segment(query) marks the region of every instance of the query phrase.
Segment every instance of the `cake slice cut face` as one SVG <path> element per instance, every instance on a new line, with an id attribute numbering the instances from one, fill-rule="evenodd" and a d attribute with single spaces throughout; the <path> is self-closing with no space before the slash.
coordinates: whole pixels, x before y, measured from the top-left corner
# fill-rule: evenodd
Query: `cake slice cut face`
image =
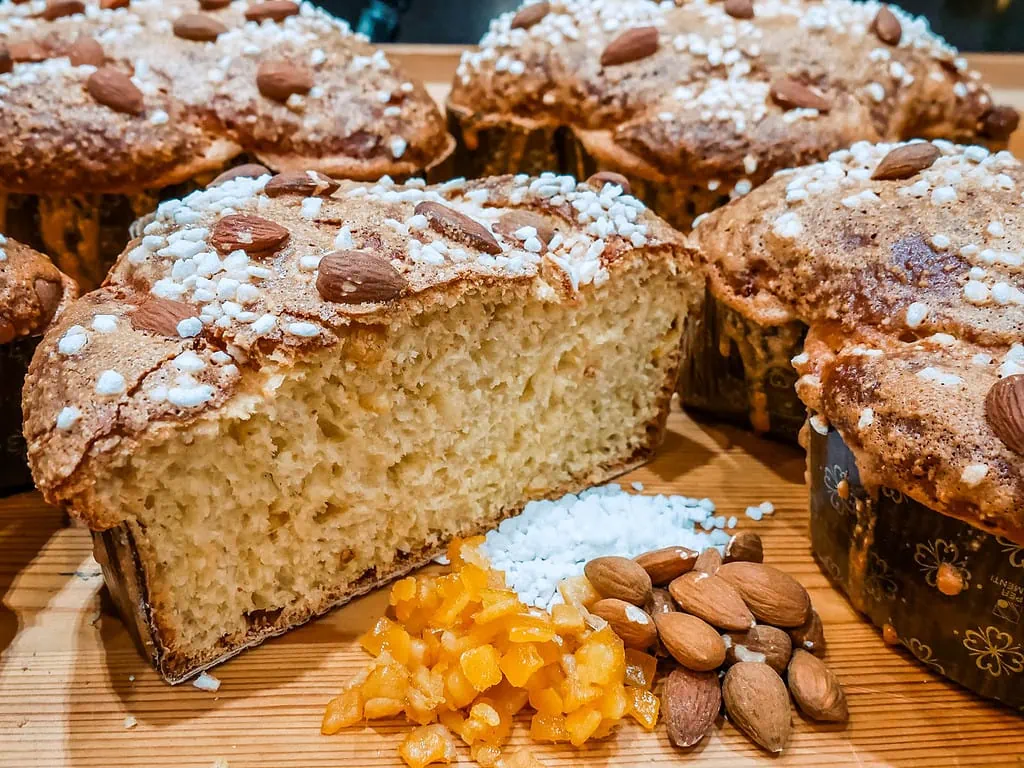
<path id="1" fill-rule="evenodd" d="M 128 625 L 164 677 L 173 683 L 428 561 L 452 538 L 483 532 L 533 499 L 553 496 L 603 481 L 648 459 L 660 440 L 675 380 L 682 334 L 704 291 L 677 234 L 613 184 L 597 189 L 565 177 L 509 177 L 435 187 L 317 183 L 315 178 L 236 179 L 163 206 L 114 269 L 107 286 L 71 305 L 36 354 L 26 392 L 27 435 L 35 478 L 49 501 L 62 504 L 94 530 L 97 558 Z M 67 406 L 81 414 L 72 426 L 58 419 Z"/>

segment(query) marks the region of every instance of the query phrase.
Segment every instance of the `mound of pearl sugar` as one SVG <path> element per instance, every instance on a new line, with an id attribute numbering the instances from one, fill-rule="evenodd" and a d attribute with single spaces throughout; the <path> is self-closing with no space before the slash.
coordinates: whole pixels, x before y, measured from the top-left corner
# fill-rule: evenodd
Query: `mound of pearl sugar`
<path id="1" fill-rule="evenodd" d="M 487 534 L 481 549 L 493 568 L 504 571 L 507 583 L 527 604 L 546 609 L 563 601 L 556 588 L 561 579 L 582 574 L 585 563 L 600 556 L 617 555 L 630 557 L 668 546 L 683 546 L 700 551 L 712 546 L 722 549 L 731 536 L 724 529 L 736 526 L 736 518 L 715 517 L 715 505 L 708 499 L 695 499 L 682 496 L 648 496 L 625 493 L 617 483 L 586 490 L 578 495 L 569 494 L 556 501 L 530 502 L 519 516 L 503 521 L 497 529 Z M 633 484 L 634 489 L 643 490 L 641 484 Z"/>

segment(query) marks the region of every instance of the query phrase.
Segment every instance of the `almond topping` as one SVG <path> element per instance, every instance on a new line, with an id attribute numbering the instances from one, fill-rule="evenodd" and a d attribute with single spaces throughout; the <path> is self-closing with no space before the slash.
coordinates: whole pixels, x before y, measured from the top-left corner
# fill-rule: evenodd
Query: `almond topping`
<path id="1" fill-rule="evenodd" d="M 545 0 L 544 1 L 525 6 L 518 11 L 512 19 L 510 25 L 510 29 L 528 29 L 543 19 L 550 12 L 550 3 Z"/>
<path id="2" fill-rule="evenodd" d="M 738 19 L 749 19 L 753 18 L 755 14 L 752 0 L 726 0 L 724 7 L 726 13 L 731 16 Z"/>
<path id="3" fill-rule="evenodd" d="M 88 36 L 80 36 L 67 51 L 67 55 L 72 65 L 77 66 L 89 65 L 98 68 L 102 67 L 105 61 L 105 53 L 100 43 Z"/>
<path id="4" fill-rule="evenodd" d="M 385 258 L 360 251 L 339 251 L 324 256 L 319 263 L 316 287 L 324 301 L 346 304 L 377 303 L 393 300 L 402 294 L 409 286 L 406 280 Z"/>
<path id="5" fill-rule="evenodd" d="M 14 63 L 35 63 L 47 60 L 50 56 L 49 51 L 40 44 L 34 41 L 19 42 L 10 43 L 8 47 L 9 54 Z"/>
<path id="6" fill-rule="evenodd" d="M 88 78 L 86 86 L 89 93 L 97 102 L 117 112 L 134 115 L 138 115 L 143 112 L 144 104 L 144 98 L 142 93 L 132 82 L 129 76 L 110 66 L 105 66 L 98 69 Z"/>
<path id="7" fill-rule="evenodd" d="M 754 625 L 754 618 L 738 591 L 727 582 L 715 575 L 695 571 L 684 574 L 671 582 L 669 586 L 670 594 L 682 610 L 697 616 L 713 626 L 727 630 L 745 630 Z"/>
<path id="8" fill-rule="evenodd" d="M 300 10 L 298 4 L 285 0 L 269 0 L 269 1 L 250 6 L 245 13 L 245 19 L 261 23 L 266 20 L 281 22 L 287 17 L 299 14 Z"/>
<path id="9" fill-rule="evenodd" d="M 780 627 L 798 627 L 804 624 L 811 610 L 810 598 L 805 588 L 787 573 L 767 565 L 747 562 L 733 562 L 721 566 L 717 575 L 734 586 L 758 621 Z"/>
<path id="10" fill-rule="evenodd" d="M 993 107 L 983 116 L 981 129 L 984 136 L 1001 141 L 1008 139 L 1018 128 L 1020 116 L 1016 109 L 1010 106 L 1003 105 Z"/>
<path id="11" fill-rule="evenodd" d="M 721 666 L 725 659 L 726 651 L 725 644 L 718 632 L 703 620 L 683 612 L 657 613 L 654 618 L 660 640 L 672 657 L 683 666 L 694 671 L 709 671 Z"/>
<path id="12" fill-rule="evenodd" d="M 899 20 L 887 6 L 881 6 L 871 25 L 871 29 L 881 41 L 891 46 L 898 45 L 902 37 L 902 27 Z"/>
<path id="13" fill-rule="evenodd" d="M 614 598 L 605 598 L 594 603 L 590 608 L 590 612 L 608 622 L 613 632 L 622 640 L 625 647 L 640 650 L 645 650 L 655 643 L 658 636 L 653 619 L 642 609 L 630 603 Z"/>
<path id="14" fill-rule="evenodd" d="M 255 215 L 247 214 L 232 214 L 218 220 L 208 241 L 219 253 L 226 254 L 241 249 L 251 256 L 258 258 L 272 255 L 283 247 L 290 237 L 289 231 L 276 223 Z"/>
<path id="15" fill-rule="evenodd" d="M 130 7 L 130 0 L 100 0 L 100 7 L 105 10 L 113 10 Z"/>
<path id="16" fill-rule="evenodd" d="M 662 705 L 661 709 L 666 725 L 670 742 L 677 747 L 688 748 L 698 744 L 708 732 L 718 715 L 721 707 L 721 687 L 715 671 L 696 672 L 681 667 L 672 671 L 665 680 L 661 696 Z"/>
<path id="17" fill-rule="evenodd" d="M 985 415 L 991 429 L 1008 448 L 1020 455 L 1024 455 L 1024 373 L 1004 378 L 995 383 L 987 394 L 985 402 Z"/>
<path id="18" fill-rule="evenodd" d="M 11 72 L 13 69 L 14 61 L 8 48 L 0 43 L 0 74 L 5 74 Z"/>
<path id="19" fill-rule="evenodd" d="M 85 4 L 79 0 L 48 0 L 47 4 L 41 15 L 44 19 L 52 21 L 60 18 L 85 13 Z"/>
<path id="20" fill-rule="evenodd" d="M 652 586 L 650 578 L 644 569 L 635 562 L 627 558 L 615 556 L 606 556 L 591 560 L 584 567 L 585 575 L 593 587 L 602 597 L 619 599 L 637 606 L 645 605 L 651 596 Z"/>
<path id="21" fill-rule="evenodd" d="M 622 188 L 624 194 L 632 194 L 631 185 L 626 177 L 618 173 L 610 171 L 599 171 L 591 175 L 587 180 L 587 184 L 601 191 L 606 184 L 610 184 L 617 185 Z"/>
<path id="22" fill-rule="evenodd" d="M 45 323 L 48 323 L 53 317 L 59 305 L 63 293 L 62 284 L 58 281 L 53 281 L 37 278 L 34 282 L 34 289 L 43 311 L 42 318 Z"/>
<path id="23" fill-rule="evenodd" d="M 929 142 L 916 142 L 893 149 L 882 159 L 871 177 L 874 180 L 888 180 L 907 179 L 932 166 L 941 154 L 938 148 Z"/>
<path id="24" fill-rule="evenodd" d="M 787 677 L 790 691 L 801 711 L 813 720 L 828 722 L 845 722 L 850 718 L 846 697 L 837 677 L 822 661 L 804 650 L 796 649 L 789 664 Z"/>
<path id="25" fill-rule="evenodd" d="M 215 187 L 236 178 L 257 178 L 271 173 L 269 169 L 259 164 L 251 163 L 241 165 L 228 169 L 213 179 L 207 186 L 207 188 Z"/>
<path id="26" fill-rule="evenodd" d="M 772 83 L 770 90 L 771 98 L 782 108 L 788 110 L 801 108 L 814 109 L 822 113 L 827 113 L 831 108 L 831 102 L 820 91 L 792 78 L 782 78 Z"/>
<path id="27" fill-rule="evenodd" d="M 450 239 L 458 241 L 489 254 L 496 255 L 501 253 L 501 248 L 490 231 L 480 223 L 453 209 L 436 202 L 424 201 L 416 206 L 414 213 L 426 217 L 431 228 Z"/>
<path id="28" fill-rule="evenodd" d="M 725 675 L 722 688 L 723 699 L 729 720 L 761 747 L 773 753 L 780 753 L 789 742 L 792 728 L 792 719 L 787 688 L 779 676 L 768 664 L 749 662 L 740 662 L 731 667 Z"/>
<path id="29" fill-rule="evenodd" d="M 298 195 L 304 197 L 327 197 L 334 193 L 340 186 L 339 182 L 325 175 L 315 171 L 299 171 L 295 172 L 288 172 L 276 175 L 268 182 L 264 190 L 269 197 L 277 197 L 285 195 Z"/>
<path id="30" fill-rule="evenodd" d="M 219 10 L 229 6 L 233 0 L 199 0 L 199 5 L 202 10 L 206 11 Z"/>
<path id="31" fill-rule="evenodd" d="M 150 295 L 144 297 L 136 309 L 128 313 L 130 323 L 136 330 L 153 332 L 167 337 L 176 338 L 180 337 L 176 326 L 183 320 L 196 316 L 196 311 L 188 304 Z"/>
<path id="32" fill-rule="evenodd" d="M 198 13 L 184 14 L 173 23 L 173 31 L 175 36 L 187 40 L 199 42 L 215 42 L 219 36 L 227 31 L 227 27 L 218 20 L 206 15 Z"/>
<path id="33" fill-rule="evenodd" d="M 643 59 L 652 55 L 659 49 L 659 35 L 656 27 L 646 26 L 627 30 L 611 41 L 604 50 L 601 56 L 600 62 L 602 66 L 615 66 Z"/>
<path id="34" fill-rule="evenodd" d="M 294 94 L 305 95 L 312 89 L 314 82 L 313 73 L 305 68 L 284 60 L 275 60 L 262 62 L 257 73 L 257 86 L 262 95 L 276 101 L 285 102 Z"/>
<path id="35" fill-rule="evenodd" d="M 692 570 L 698 558 L 698 553 L 685 547 L 675 546 L 652 551 L 640 555 L 633 559 L 649 574 L 653 584 L 659 586 L 667 584 L 688 571 Z"/>

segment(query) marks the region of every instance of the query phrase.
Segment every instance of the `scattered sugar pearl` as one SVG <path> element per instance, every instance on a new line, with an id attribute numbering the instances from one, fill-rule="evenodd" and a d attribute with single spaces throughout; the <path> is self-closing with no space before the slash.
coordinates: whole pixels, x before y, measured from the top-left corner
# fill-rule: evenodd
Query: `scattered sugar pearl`
<path id="1" fill-rule="evenodd" d="M 812 428 L 820 435 L 827 435 L 829 431 L 829 424 L 823 417 L 818 414 L 814 414 L 809 418 L 809 422 Z"/>
<path id="2" fill-rule="evenodd" d="M 323 202 L 323 198 L 317 197 L 308 197 L 302 200 L 301 209 L 301 214 L 303 218 L 311 220 L 318 216 L 322 207 Z"/>
<path id="3" fill-rule="evenodd" d="M 124 719 L 123 724 L 124 729 L 131 729 L 137 725 L 137 718 L 132 715 L 127 715 Z"/>
<path id="4" fill-rule="evenodd" d="M 985 353 L 977 353 L 972 358 L 972 364 L 978 366 L 985 366 L 989 365 L 993 362 L 993 358 L 989 355 Z"/>
<path id="5" fill-rule="evenodd" d="M 261 316 L 254 321 L 250 326 L 253 332 L 260 336 L 265 335 L 274 329 L 277 323 L 277 318 L 273 315 L 268 313 Z"/>
<path id="6" fill-rule="evenodd" d="M 770 516 L 774 514 L 775 510 L 774 505 L 770 502 L 766 501 L 756 506 L 750 506 L 745 509 L 745 516 L 755 521 L 761 521 L 765 515 Z"/>
<path id="7" fill-rule="evenodd" d="M 988 474 L 989 468 L 987 464 L 971 464 L 964 467 L 961 474 L 961 481 L 970 488 L 978 486 Z"/>
<path id="8" fill-rule="evenodd" d="M 106 314 L 94 315 L 92 327 L 95 331 L 106 334 L 116 331 L 117 327 L 117 316 Z"/>
<path id="9" fill-rule="evenodd" d="M 987 286 L 979 281 L 970 279 L 964 287 L 964 294 L 966 299 L 973 304 L 983 304 L 987 302 L 989 298 L 989 290 Z"/>
<path id="10" fill-rule="evenodd" d="M 1005 234 L 1005 229 L 1003 224 L 998 221 L 991 221 L 986 228 L 986 232 L 993 237 L 1003 237 Z"/>
<path id="11" fill-rule="evenodd" d="M 926 304 L 919 302 L 914 302 L 907 307 L 906 316 L 906 323 L 909 328 L 917 328 L 923 323 L 929 312 L 929 308 Z"/>
<path id="12" fill-rule="evenodd" d="M 795 213 L 788 212 L 778 217 L 774 223 L 773 230 L 778 236 L 788 239 L 793 239 L 797 237 L 802 233 L 803 229 L 802 223 L 800 219 Z"/>
<path id="13" fill-rule="evenodd" d="M 65 406 L 59 413 L 56 422 L 56 427 L 63 431 L 68 431 L 78 422 L 81 416 L 81 412 L 77 407 L 71 406 Z"/>
<path id="14" fill-rule="evenodd" d="M 186 408 L 195 408 L 208 402 L 213 398 L 215 391 L 212 386 L 205 384 L 183 387 L 171 387 L 168 391 L 167 400 L 175 406 Z"/>
<path id="15" fill-rule="evenodd" d="M 199 335 L 202 331 L 202 321 L 197 317 L 183 319 L 177 324 L 176 329 L 180 337 L 185 338 L 191 338 Z"/>
<path id="16" fill-rule="evenodd" d="M 940 234 L 931 237 L 931 245 L 938 250 L 945 250 L 949 248 L 951 244 L 950 240 L 947 236 Z"/>
<path id="17" fill-rule="evenodd" d="M 215 692 L 221 687 L 221 681 L 215 677 L 206 672 L 203 672 L 193 680 L 193 686 L 201 690 L 211 692 Z"/>
<path id="18" fill-rule="evenodd" d="M 286 328 L 287 332 L 293 335 L 306 338 L 317 336 L 320 332 L 319 327 L 312 322 L 292 322 L 288 324 Z"/>
<path id="19" fill-rule="evenodd" d="M 863 409 L 860 413 L 858 424 L 859 429 L 863 430 L 871 426 L 874 422 L 874 413 L 873 409 L 868 407 Z"/>
<path id="20" fill-rule="evenodd" d="M 402 157 L 405 153 L 408 145 L 408 143 L 403 137 L 395 136 L 390 140 L 390 147 L 393 158 L 398 159 Z"/>
<path id="21" fill-rule="evenodd" d="M 183 372 L 192 373 L 203 370 L 206 366 L 205 362 L 192 350 L 186 350 L 173 359 L 173 364 L 176 369 Z"/>
<path id="22" fill-rule="evenodd" d="M 125 389 L 125 381 L 122 375 L 115 371 L 109 369 L 103 371 L 98 378 L 95 389 L 96 393 L 105 396 L 110 396 L 122 393 Z"/>
<path id="23" fill-rule="evenodd" d="M 85 329 L 82 326 L 76 325 L 68 329 L 58 342 L 58 350 L 62 355 L 69 356 L 76 354 L 84 348 L 88 341 Z"/>
<path id="24" fill-rule="evenodd" d="M 804 365 L 809 361 L 809 356 L 807 352 L 802 352 L 792 358 L 791 361 L 792 365 L 796 367 Z"/>
<path id="25" fill-rule="evenodd" d="M 936 205 L 942 205 L 951 203 L 957 200 L 957 193 L 954 187 L 950 186 L 944 186 L 935 189 L 932 193 L 931 198 L 932 203 Z"/>

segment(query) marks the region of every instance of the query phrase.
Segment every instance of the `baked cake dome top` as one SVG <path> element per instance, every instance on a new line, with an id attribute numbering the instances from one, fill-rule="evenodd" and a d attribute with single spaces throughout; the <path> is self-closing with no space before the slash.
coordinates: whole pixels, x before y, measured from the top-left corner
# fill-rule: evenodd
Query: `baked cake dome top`
<path id="1" fill-rule="evenodd" d="M 531 3 L 496 18 L 477 49 L 463 54 L 449 103 L 473 112 L 478 126 L 510 116 L 569 127 L 620 160 L 620 168 L 655 169 L 663 175 L 705 180 L 711 188 L 744 193 L 779 169 L 822 159 L 830 152 L 859 140 L 893 140 L 920 137 L 1003 143 L 1018 123 L 1014 110 L 994 105 L 987 90 L 955 50 L 930 31 L 926 21 L 879 2 L 780 0 L 696 0 L 680 4 L 647 0 L 558 0 Z"/>
<path id="2" fill-rule="evenodd" d="M 441 115 L 425 89 L 342 22 L 307 2 L 200 0 L 34 0 L 0 4 L 0 189 L 33 194 L 81 191 L 120 192 L 167 186 L 220 166 L 243 152 L 281 171 L 312 168 L 350 178 L 374 179 L 384 174 L 409 175 L 433 164 L 452 148 Z"/>
<path id="3" fill-rule="evenodd" d="M 934 141 L 903 144 L 857 144 L 822 163 L 779 172 L 771 181 L 701 221 L 692 236 L 717 296 L 744 315 L 768 326 L 799 320 L 810 326 L 804 352 L 793 360 L 800 375 L 797 392 L 814 413 L 810 426 L 821 431 L 834 426 L 854 453 L 866 485 L 892 487 L 929 506 L 993 532 L 1024 541 L 1024 349 L 1024 167 L 1011 153 Z"/>

